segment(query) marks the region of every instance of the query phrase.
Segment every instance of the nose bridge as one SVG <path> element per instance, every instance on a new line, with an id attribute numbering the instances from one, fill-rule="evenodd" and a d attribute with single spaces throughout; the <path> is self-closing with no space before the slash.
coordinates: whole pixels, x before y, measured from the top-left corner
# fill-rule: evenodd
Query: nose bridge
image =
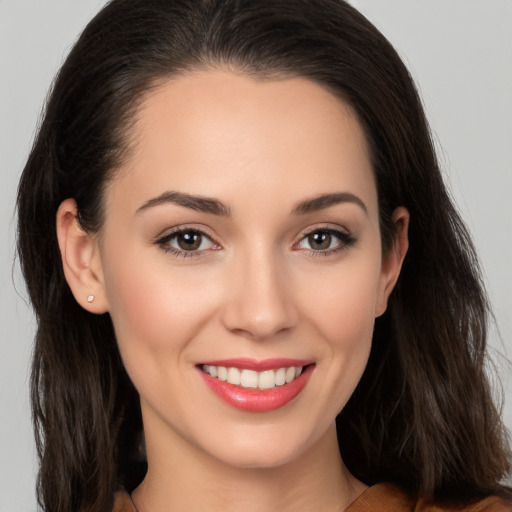
<path id="1" fill-rule="evenodd" d="M 286 271 L 284 259 L 270 245 L 262 244 L 253 244 L 245 250 L 238 253 L 234 258 L 230 271 L 231 286 L 229 299 L 224 312 L 224 323 L 229 330 L 254 338 L 261 339 L 267 338 L 281 331 L 291 328 L 296 321 L 296 315 L 292 297 L 290 293 L 290 284 L 286 278 Z"/>

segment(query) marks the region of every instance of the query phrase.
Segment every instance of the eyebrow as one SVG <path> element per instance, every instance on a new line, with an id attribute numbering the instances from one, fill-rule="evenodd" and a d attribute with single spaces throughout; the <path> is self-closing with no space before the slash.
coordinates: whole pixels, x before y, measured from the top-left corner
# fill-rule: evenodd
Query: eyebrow
<path id="1" fill-rule="evenodd" d="M 293 214 L 298 215 L 302 215 L 311 213 L 342 203 L 352 203 L 358 205 L 365 213 L 369 213 L 365 204 L 358 196 L 348 192 L 343 192 L 339 193 L 325 194 L 300 202 L 293 210 Z"/>
<path id="2" fill-rule="evenodd" d="M 221 216 L 230 216 L 231 213 L 230 208 L 220 201 L 216 199 L 203 196 L 198 196 L 176 191 L 167 191 L 156 197 L 148 200 L 135 212 L 138 214 L 150 208 L 169 203 L 188 208 L 194 210 Z M 292 212 L 295 215 L 303 215 L 315 212 L 342 203 L 350 202 L 357 205 L 367 214 L 367 208 L 363 201 L 357 196 L 351 193 L 345 192 L 337 193 L 325 194 L 303 201 L 296 205 Z"/>
<path id="3" fill-rule="evenodd" d="M 230 209 L 220 201 L 216 199 L 202 196 L 197 196 L 175 191 L 167 191 L 160 195 L 147 201 L 137 210 L 136 215 L 150 208 L 169 203 L 188 208 L 194 210 L 221 216 L 230 216 Z"/>

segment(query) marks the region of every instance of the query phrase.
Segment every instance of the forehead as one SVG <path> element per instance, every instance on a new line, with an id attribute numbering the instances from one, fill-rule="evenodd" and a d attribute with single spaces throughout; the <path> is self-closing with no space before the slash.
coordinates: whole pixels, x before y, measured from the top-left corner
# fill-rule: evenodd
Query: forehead
<path id="1" fill-rule="evenodd" d="M 228 203 L 235 197 L 239 198 L 241 189 L 253 191 L 250 197 L 257 198 L 259 193 L 269 201 L 280 192 L 305 196 L 341 190 L 346 187 L 358 189 L 360 193 L 375 196 L 374 178 L 364 133 L 351 108 L 322 86 L 303 78 L 288 78 L 276 80 L 258 80 L 248 76 L 220 70 L 192 72 L 166 81 L 149 92 L 142 103 L 133 129 L 130 156 L 115 180 L 110 184 L 111 192 L 122 189 L 125 197 L 143 201 L 160 194 L 167 189 L 220 198 Z"/>

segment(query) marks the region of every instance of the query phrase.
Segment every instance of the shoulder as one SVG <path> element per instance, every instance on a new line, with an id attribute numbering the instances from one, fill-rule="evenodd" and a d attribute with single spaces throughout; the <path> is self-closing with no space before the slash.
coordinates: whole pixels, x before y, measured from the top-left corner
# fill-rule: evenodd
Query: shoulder
<path id="1" fill-rule="evenodd" d="M 384 483 L 375 485 L 369 488 L 347 508 L 345 512 L 466 512 L 512 512 L 512 501 L 505 500 L 494 496 L 464 504 L 430 504 L 421 499 L 416 500 L 409 496 L 397 487 L 393 485 Z M 113 512 L 136 512 L 129 495 L 125 492 L 117 492 L 115 498 Z"/>
<path id="2" fill-rule="evenodd" d="M 384 512 L 512 512 L 512 501 L 505 500 L 495 496 L 489 497 L 481 500 L 464 503 L 429 503 L 422 499 L 418 499 L 408 495 L 399 488 L 393 485 L 385 483 L 381 483 L 370 487 L 357 499 L 347 508 L 345 512 L 371 512 L 375 511 Z"/>
<path id="3" fill-rule="evenodd" d="M 136 512 L 132 501 L 130 498 L 129 494 L 123 491 L 115 493 L 115 496 L 113 512 Z"/>
<path id="4" fill-rule="evenodd" d="M 484 499 L 462 504 L 453 503 L 437 504 L 431 504 L 427 503 L 422 500 L 419 500 L 413 512 L 512 512 L 512 501 L 502 499 L 496 496 L 491 496 Z"/>
<path id="5" fill-rule="evenodd" d="M 410 512 L 415 510 L 415 500 L 400 489 L 393 485 L 385 483 L 380 483 L 370 487 L 357 498 L 344 512 L 370 512 L 374 511 L 385 512 Z"/>

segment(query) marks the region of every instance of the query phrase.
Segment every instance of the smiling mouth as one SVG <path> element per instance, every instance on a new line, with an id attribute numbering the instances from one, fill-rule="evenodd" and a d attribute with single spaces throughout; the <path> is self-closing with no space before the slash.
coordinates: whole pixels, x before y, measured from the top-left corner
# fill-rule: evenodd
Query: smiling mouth
<path id="1" fill-rule="evenodd" d="M 231 367 L 208 365 L 202 365 L 201 370 L 205 373 L 218 380 L 224 382 L 246 389 L 253 389 L 266 390 L 292 383 L 296 378 L 300 376 L 305 367 L 299 366 L 284 367 L 262 371 L 258 371 L 247 369 L 239 369 L 235 367 Z"/>
<path id="2" fill-rule="evenodd" d="M 314 360 L 286 358 L 276 358 L 260 360 L 243 357 L 229 359 L 204 361 L 196 365 L 197 370 L 203 381 L 215 395 L 230 406 L 246 412 L 269 412 L 285 406 L 299 396 L 308 383 L 316 365 Z"/>

